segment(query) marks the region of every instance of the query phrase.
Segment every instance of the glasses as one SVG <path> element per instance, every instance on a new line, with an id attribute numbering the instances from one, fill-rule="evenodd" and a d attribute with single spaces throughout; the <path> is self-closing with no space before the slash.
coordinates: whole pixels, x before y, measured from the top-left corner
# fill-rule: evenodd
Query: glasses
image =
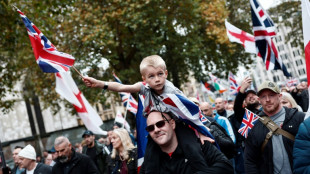
<path id="1" fill-rule="evenodd" d="M 155 125 L 157 128 L 161 128 L 166 125 L 165 124 L 166 121 L 169 122 L 168 120 L 162 120 L 160 121 L 159 121 L 154 124 L 150 125 L 145 128 L 147 132 L 151 132 L 155 130 Z"/>

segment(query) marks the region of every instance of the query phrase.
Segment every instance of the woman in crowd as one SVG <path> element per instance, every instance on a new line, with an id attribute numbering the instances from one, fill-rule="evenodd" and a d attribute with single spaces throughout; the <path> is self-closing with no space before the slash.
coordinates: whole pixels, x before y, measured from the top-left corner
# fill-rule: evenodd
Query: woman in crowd
<path id="1" fill-rule="evenodd" d="M 112 134 L 111 137 L 111 142 L 113 146 L 112 154 L 111 154 L 109 162 L 108 173 L 115 174 L 136 174 L 137 172 L 137 151 L 132 142 L 127 131 L 128 130 L 126 130 L 122 128 L 117 128 L 119 129 L 114 129 Z"/>
<path id="2" fill-rule="evenodd" d="M 302 112 L 302 108 L 299 106 L 291 95 L 292 94 L 290 94 L 286 92 L 281 92 L 282 96 L 281 102 L 283 106 L 285 106 L 289 108 L 294 108 L 298 109 L 298 111 Z"/>

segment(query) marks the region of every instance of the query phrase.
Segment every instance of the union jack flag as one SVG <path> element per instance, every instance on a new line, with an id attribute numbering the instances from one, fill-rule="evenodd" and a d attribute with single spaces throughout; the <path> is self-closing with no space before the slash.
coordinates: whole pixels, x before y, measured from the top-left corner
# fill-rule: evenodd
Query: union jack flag
<path id="1" fill-rule="evenodd" d="M 289 77 L 290 75 L 278 54 L 276 47 L 273 41 L 272 42 L 272 37 L 276 35 L 276 30 L 273 22 L 269 16 L 261 6 L 257 0 L 250 0 L 253 26 L 254 35 L 256 46 L 258 50 L 258 56 L 262 57 L 263 60 L 266 66 L 266 70 L 272 69 L 276 70 L 281 68 L 285 76 Z"/>
<path id="2" fill-rule="evenodd" d="M 120 96 L 122 100 L 123 105 L 127 108 L 127 110 L 131 112 L 135 115 L 137 114 L 138 107 L 138 103 L 137 102 L 130 93 L 124 92 L 119 92 Z M 115 81 L 122 84 L 121 80 L 113 73 L 113 74 Z"/>
<path id="3" fill-rule="evenodd" d="M 297 85 L 299 83 L 299 79 L 295 78 L 290 78 L 290 79 L 286 81 L 286 86 L 289 87 Z"/>
<path id="4" fill-rule="evenodd" d="M 200 119 L 201 114 L 200 113 L 199 107 L 191 101 L 189 100 L 185 97 L 181 95 L 177 94 L 164 94 L 162 95 L 161 96 L 162 102 L 166 104 L 167 108 L 175 115 L 184 122 L 191 126 L 201 133 L 213 139 L 214 139 L 210 132 L 207 129 L 203 124 Z"/>
<path id="5" fill-rule="evenodd" d="M 21 17 L 26 27 L 30 40 L 32 46 L 36 61 L 39 66 L 43 72 L 50 73 L 54 73 L 68 71 L 69 67 L 73 66 L 75 59 L 74 57 L 68 54 L 61 52 L 59 52 L 56 48 L 43 34 L 18 8 L 17 10 Z"/>
<path id="6" fill-rule="evenodd" d="M 238 131 L 240 134 L 246 138 L 247 138 L 248 135 L 250 131 L 258 120 L 259 120 L 259 116 L 255 114 L 247 109 L 245 109 L 245 113 L 240 127 Z"/>
<path id="7" fill-rule="evenodd" d="M 231 95 L 237 95 L 239 88 L 239 87 L 234 76 L 230 71 L 229 74 L 229 78 L 228 78 L 230 85 L 229 90 Z"/>
<path id="8" fill-rule="evenodd" d="M 147 126 L 146 122 L 146 118 L 143 115 L 144 105 L 143 107 L 144 101 L 144 96 L 140 95 L 139 94 L 138 105 L 138 111 L 136 115 L 136 120 L 137 126 L 136 124 L 137 134 L 137 141 L 138 159 L 138 174 L 144 161 L 144 157 L 145 151 L 147 144 L 147 139 L 148 133 L 145 129 L 146 125 Z"/>

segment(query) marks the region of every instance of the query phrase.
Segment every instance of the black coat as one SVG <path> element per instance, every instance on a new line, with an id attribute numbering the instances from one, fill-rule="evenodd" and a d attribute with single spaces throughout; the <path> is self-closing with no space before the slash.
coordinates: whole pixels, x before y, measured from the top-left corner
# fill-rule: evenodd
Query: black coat
<path id="1" fill-rule="evenodd" d="M 52 174 L 52 167 L 44 164 L 42 163 L 38 163 L 34 171 L 34 174 Z M 26 169 L 25 171 L 20 174 L 26 174 Z"/>
<path id="2" fill-rule="evenodd" d="M 303 111 L 303 112 L 307 112 L 309 104 L 309 93 L 307 89 L 305 90 L 304 90 L 300 92 L 291 92 L 291 94 L 299 106 L 301 106 L 301 107 Z"/>
<path id="3" fill-rule="evenodd" d="M 64 168 L 69 165 L 70 167 L 68 174 L 100 174 L 96 166 L 92 160 L 86 155 L 79 153 L 75 152 L 73 148 L 72 151 L 72 157 L 70 161 L 66 163 L 60 163 L 60 162 L 56 160 L 56 164 L 53 166 L 52 171 L 53 174 L 64 174 Z"/>
<path id="4" fill-rule="evenodd" d="M 109 155 L 108 154 L 104 149 L 104 145 L 101 144 L 97 141 L 95 141 L 96 155 L 96 162 L 98 166 L 97 167 L 101 174 L 106 174 L 107 172 L 107 160 Z M 86 155 L 87 149 L 88 149 L 87 146 L 84 146 L 82 150 L 82 153 Z"/>
<path id="5" fill-rule="evenodd" d="M 135 148 L 130 151 L 129 152 L 129 158 L 126 162 L 127 167 L 128 171 L 128 174 L 136 174 L 137 172 L 137 149 Z M 111 174 L 119 174 L 120 172 L 119 170 L 122 164 L 122 162 L 119 157 L 118 154 L 115 159 L 109 158 L 108 167 L 108 173 Z"/>
<path id="6" fill-rule="evenodd" d="M 222 153 L 229 159 L 233 158 L 236 153 L 235 146 L 234 142 L 232 140 L 228 134 L 227 134 L 226 130 L 222 127 L 214 120 L 213 121 L 209 120 L 210 121 L 205 124 L 210 130 L 210 133 L 214 136 L 215 140 L 219 146 Z M 209 119 L 208 116 L 207 119 Z"/>
<path id="7" fill-rule="evenodd" d="M 248 174 L 255 174 L 259 173 L 264 174 L 274 174 L 273 163 L 273 154 L 272 139 L 269 140 L 262 154 L 261 147 L 265 139 L 266 135 L 269 131 L 269 129 L 259 121 L 258 121 L 249 133 L 248 137 L 245 142 L 245 155 L 244 153 L 245 161 L 245 172 Z M 290 133 L 295 136 L 298 131 L 299 125 L 303 122 L 305 114 L 302 112 L 298 112 L 296 108 L 290 109 L 285 107 L 285 119 L 282 126 L 282 129 Z M 293 158 L 292 156 L 294 141 L 291 140 L 283 136 L 283 143 L 288 156 L 291 167 L 292 169 L 293 163 Z M 262 116 L 267 115 L 260 111 L 259 115 Z"/>
<path id="8" fill-rule="evenodd" d="M 172 157 L 176 157 L 170 161 L 166 158 L 167 154 L 163 153 L 158 145 L 148 135 L 148 142 L 146 150 L 145 149 L 144 163 L 141 168 L 140 173 L 152 174 L 179 173 L 208 173 L 206 172 L 215 173 L 233 173 L 233 168 L 226 157 L 213 145 L 206 141 L 205 141 L 204 145 L 201 145 L 200 140 L 198 140 L 192 129 L 191 130 L 188 126 L 181 122 L 177 122 L 175 131 L 177 136 L 178 142 L 178 147 L 174 153 L 173 151 Z"/>

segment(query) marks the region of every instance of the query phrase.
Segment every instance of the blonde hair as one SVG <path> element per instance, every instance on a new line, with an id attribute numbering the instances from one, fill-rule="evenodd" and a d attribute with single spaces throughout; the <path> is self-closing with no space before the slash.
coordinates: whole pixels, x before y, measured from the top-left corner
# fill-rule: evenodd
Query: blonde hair
<path id="1" fill-rule="evenodd" d="M 132 143 L 131 139 L 128 132 L 123 128 L 117 128 L 119 129 L 114 129 L 113 132 L 114 133 L 120 138 L 122 145 L 124 149 L 123 154 L 122 153 L 124 160 L 128 160 L 129 156 L 129 151 L 135 148 L 133 144 Z M 120 154 L 119 153 L 116 149 L 113 148 L 111 156 L 112 159 L 115 159 L 116 155 Z"/>
<path id="2" fill-rule="evenodd" d="M 300 107 L 296 102 L 292 96 L 290 96 L 292 95 L 286 92 L 281 92 L 282 96 L 282 98 L 288 100 L 291 104 L 293 109 L 294 108 L 299 109 L 297 110 L 302 112 L 301 108 Z"/>
<path id="3" fill-rule="evenodd" d="M 145 68 L 146 70 L 148 66 L 151 66 L 155 68 L 159 67 L 163 69 L 164 71 L 166 70 L 166 66 L 165 62 L 160 56 L 156 55 L 153 55 L 146 57 L 141 61 L 140 66 L 140 71 L 141 75 L 144 75 Z"/>

